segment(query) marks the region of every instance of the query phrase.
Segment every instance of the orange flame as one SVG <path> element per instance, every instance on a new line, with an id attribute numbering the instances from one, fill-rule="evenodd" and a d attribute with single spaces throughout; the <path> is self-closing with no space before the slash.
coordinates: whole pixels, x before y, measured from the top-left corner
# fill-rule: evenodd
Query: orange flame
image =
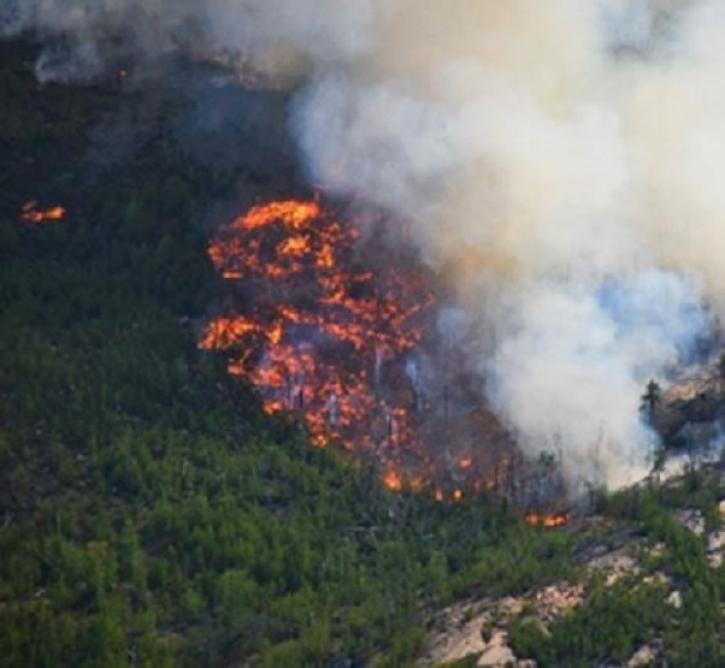
<path id="1" fill-rule="evenodd" d="M 378 462 L 382 482 L 389 490 L 423 490 L 434 481 L 436 500 L 463 501 L 464 486 L 479 491 L 492 485 L 481 477 L 481 459 L 468 448 L 458 457 L 433 452 L 425 443 L 429 433 L 439 442 L 435 427 L 423 426 L 429 412 L 425 394 L 418 391 L 406 367 L 432 319 L 431 309 L 437 301 L 429 288 L 433 277 L 413 256 L 398 245 L 386 248 L 384 262 L 380 257 L 380 240 L 349 221 L 341 222 L 318 202 L 289 199 L 258 205 L 219 229 L 207 251 L 220 276 L 233 283 L 236 313 L 226 313 L 207 322 L 197 342 L 201 349 L 227 351 L 229 373 L 243 378 L 259 391 L 265 413 L 293 412 L 304 419 L 313 446 L 323 448 L 335 443 L 349 452 L 364 452 Z M 457 488 L 449 487 L 453 474 Z"/>
<path id="2" fill-rule="evenodd" d="M 406 446 L 415 452 L 417 446 L 408 405 L 396 405 L 378 394 L 375 387 L 375 359 L 403 354 L 413 348 L 422 338 L 422 328 L 412 323 L 415 316 L 433 303 L 433 298 L 413 275 L 404 277 L 391 268 L 375 278 L 372 271 L 352 267 L 353 248 L 360 235 L 358 228 L 342 224 L 324 212 L 317 201 L 282 200 L 254 207 L 220 230 L 209 246 L 209 257 L 223 277 L 255 286 L 255 307 L 240 315 L 217 317 L 206 326 L 198 342 L 200 348 L 232 351 L 229 372 L 247 379 L 261 391 L 265 412 L 298 411 L 304 415 L 313 445 L 323 448 L 334 440 L 350 450 L 360 447 L 375 450 Z M 383 481 L 392 490 L 402 489 L 404 482 L 422 487 L 422 475 L 406 475 L 390 460 Z M 352 357 L 346 345 L 356 352 Z"/>
<path id="3" fill-rule="evenodd" d="M 392 491 L 398 491 L 402 490 L 403 486 L 403 481 L 399 473 L 394 470 L 389 470 L 383 478 L 383 482 L 388 489 Z"/>
<path id="4" fill-rule="evenodd" d="M 472 466 L 473 462 L 472 458 L 469 456 L 464 456 L 459 459 L 458 464 L 460 469 L 465 470 L 469 469 Z"/>
<path id="5" fill-rule="evenodd" d="M 524 519 L 527 524 L 532 527 L 559 528 L 567 525 L 570 520 L 570 513 L 542 514 L 532 511 L 525 515 Z"/>
<path id="6" fill-rule="evenodd" d="M 44 209 L 40 209 L 35 201 L 30 201 L 23 205 L 21 209 L 21 217 L 23 221 L 32 224 L 40 224 L 52 222 L 57 222 L 63 219 L 66 213 L 66 209 L 61 206 L 55 206 Z"/>

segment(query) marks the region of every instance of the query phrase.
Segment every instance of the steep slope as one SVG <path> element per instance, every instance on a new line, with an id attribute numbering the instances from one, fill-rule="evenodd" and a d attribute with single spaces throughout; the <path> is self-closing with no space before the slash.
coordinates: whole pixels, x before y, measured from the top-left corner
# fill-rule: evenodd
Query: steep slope
<path id="1" fill-rule="evenodd" d="M 199 328 L 219 303 L 218 280 L 205 252 L 219 212 L 262 196 L 306 194 L 285 138 L 287 103 L 284 94 L 230 90 L 222 72 L 184 67 L 185 87 L 148 85 L 119 79 L 97 87 L 38 86 L 32 74 L 32 48 L 25 44 L 0 44 L 0 377 L 0 666 L 163 666 L 186 665 L 346 666 L 431 664 L 460 659 L 463 666 L 518 655 L 548 666 L 620 665 L 638 656 L 679 666 L 719 666 L 723 657 L 721 531 L 722 472 L 716 466 L 665 486 L 650 483 L 594 502 L 594 518 L 579 514 L 564 530 L 530 529 L 506 505 L 485 495 L 438 504 L 428 495 L 388 492 L 373 471 L 354 465 L 334 450 L 313 450 L 304 427 L 285 416 L 265 416 L 258 395 L 226 374 L 226 359 L 197 348 Z M 23 206 L 33 199 L 38 210 L 62 205 L 62 218 L 39 225 L 23 219 Z"/>
<path id="2" fill-rule="evenodd" d="M 0 623 L 0 664 L 9 666 L 318 665 L 404 665 L 415 658 L 429 611 L 465 590 L 525 591 L 539 581 L 551 581 L 567 568 L 567 537 L 531 531 L 497 502 L 481 497 L 469 503 L 438 504 L 423 496 L 389 493 L 370 471 L 354 469 L 334 452 L 310 449 L 303 428 L 285 418 L 264 417 L 257 396 L 226 376 L 224 360 L 196 349 L 197 324 L 214 301 L 216 280 L 206 255 L 209 212 L 227 200 L 248 201 L 262 193 L 295 189 L 297 166 L 285 162 L 284 140 L 260 133 L 260 127 L 284 127 L 285 98 L 252 93 L 228 101 L 234 111 L 246 113 L 237 126 L 170 84 L 163 88 L 113 81 L 98 87 L 37 86 L 30 66 L 32 50 L 24 44 L 1 44 L 0 177 Z M 31 199 L 41 207 L 63 205 L 63 219 L 35 225 L 22 219 L 22 206 Z M 193 72 L 197 84 L 212 95 L 219 72 Z M 209 154 L 203 149 L 232 143 L 234 150 Z"/>
<path id="3" fill-rule="evenodd" d="M 575 567 L 555 583 L 535 587 L 521 595 L 472 595 L 438 612 L 421 654 L 420 665 L 493 666 L 512 664 L 520 668 L 538 666 L 720 666 L 725 658 L 725 618 L 723 614 L 723 592 L 725 588 L 725 467 L 719 463 L 662 484 L 645 483 L 602 500 L 598 513 L 578 519 L 570 529 Z"/>

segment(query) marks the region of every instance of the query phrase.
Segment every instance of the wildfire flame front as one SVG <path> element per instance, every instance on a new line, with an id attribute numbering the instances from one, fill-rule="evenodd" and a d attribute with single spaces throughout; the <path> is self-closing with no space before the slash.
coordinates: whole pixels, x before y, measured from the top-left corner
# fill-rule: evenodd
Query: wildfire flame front
<path id="1" fill-rule="evenodd" d="M 367 450 L 377 457 L 386 472 L 382 476 L 386 486 L 396 491 L 424 474 L 429 478 L 430 463 L 416 436 L 410 390 L 404 398 L 386 397 L 375 387 L 382 360 L 398 360 L 418 344 L 423 332 L 415 317 L 434 303 L 433 296 L 423 287 L 414 272 L 404 276 L 389 265 L 375 272 L 356 265 L 354 245 L 361 233 L 354 225 L 340 223 L 315 201 L 282 200 L 255 207 L 220 230 L 208 249 L 210 258 L 223 277 L 254 289 L 254 302 L 233 315 L 220 316 L 207 324 L 198 343 L 201 348 L 230 351 L 229 372 L 244 378 L 260 391 L 265 412 L 297 411 L 303 414 L 314 446 L 324 447 L 336 441 L 349 450 Z M 408 459 L 404 473 L 402 459 Z"/>

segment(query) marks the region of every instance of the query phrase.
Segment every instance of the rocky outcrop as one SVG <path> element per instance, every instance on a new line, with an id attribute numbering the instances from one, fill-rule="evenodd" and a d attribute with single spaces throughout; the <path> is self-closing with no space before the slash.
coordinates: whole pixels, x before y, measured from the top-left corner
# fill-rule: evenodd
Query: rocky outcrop
<path id="1" fill-rule="evenodd" d="M 506 632 L 501 631 L 497 631 L 492 637 L 478 661 L 477 666 L 481 668 L 518 668 L 519 663 L 511 648 L 507 645 L 508 640 Z"/>
<path id="2" fill-rule="evenodd" d="M 464 602 L 453 605 L 440 612 L 437 616 L 434 623 L 434 629 L 430 635 L 424 654 L 419 661 L 419 665 L 430 666 L 454 662 L 483 652 L 487 644 L 483 634 L 483 629 L 489 624 L 491 617 L 491 600 L 486 599 L 476 602 Z"/>
<path id="3" fill-rule="evenodd" d="M 637 562 L 629 553 L 629 548 L 621 548 L 604 554 L 591 560 L 588 564 L 588 570 L 600 572 L 605 576 L 607 586 L 611 586 L 624 577 L 636 575 L 640 572 L 640 568 Z"/>
<path id="4" fill-rule="evenodd" d="M 523 596 L 506 596 L 499 599 L 486 599 L 476 602 L 459 603 L 444 610 L 437 616 L 419 665 L 424 666 L 434 666 L 458 661 L 467 657 L 478 655 L 478 666 L 498 667 L 509 666 L 516 668 L 535 668 L 536 663 L 530 660 L 517 658 L 508 644 L 508 638 L 504 627 L 526 609 L 531 609 L 533 618 L 544 628 L 565 611 L 580 604 L 583 599 L 584 585 L 561 582 L 534 590 Z"/>
<path id="5" fill-rule="evenodd" d="M 577 529 L 579 533 L 575 553 L 582 582 L 562 581 L 533 589 L 521 596 L 504 596 L 497 598 L 470 599 L 447 608 L 438 614 L 419 663 L 423 666 L 439 666 L 465 659 L 485 667 L 535 668 L 536 663 L 525 657 L 518 658 L 509 643 L 506 629 L 511 629 L 511 622 L 536 624 L 544 634 L 549 634 L 553 622 L 568 611 L 586 602 L 586 597 L 602 585 L 610 587 L 623 582 L 632 587 L 649 586 L 657 587 L 665 605 L 678 609 L 683 606 L 683 594 L 677 577 L 668 571 L 670 549 L 665 542 L 655 542 L 634 525 L 602 516 L 582 518 Z M 712 517 L 693 507 L 670 508 L 673 517 L 684 527 L 700 538 L 706 546 L 710 567 L 717 568 L 723 562 L 725 547 L 725 500 L 719 506 L 721 517 L 720 528 L 707 533 Z M 664 654 L 663 639 L 655 639 L 637 649 L 627 662 L 603 665 L 633 668 L 649 665 L 659 665 Z M 708 480 L 724 482 L 725 465 L 712 464 L 703 468 Z M 664 484 L 670 488 L 683 483 L 684 479 L 679 477 Z"/>
<path id="6" fill-rule="evenodd" d="M 705 530 L 705 520 L 701 512 L 696 509 L 683 509 L 685 510 L 678 511 L 675 516 L 682 526 L 683 526 L 696 535 L 699 536 L 703 534 Z"/>
<path id="7" fill-rule="evenodd" d="M 713 568 L 719 568 L 723 561 L 725 550 L 725 530 L 719 530 L 712 533 L 708 536 L 707 552 L 709 564 Z"/>
<path id="8" fill-rule="evenodd" d="M 661 434 L 667 444 L 684 449 L 705 444 L 713 439 L 719 426 L 725 419 L 725 382 L 720 363 L 712 363 L 689 371 L 670 385 L 665 392 L 652 417 L 654 425 Z"/>
<path id="9" fill-rule="evenodd" d="M 644 645 L 638 649 L 630 659 L 625 663 L 625 668 L 642 668 L 646 666 L 651 666 L 655 665 L 659 655 L 658 649 L 651 645 Z"/>
<path id="10" fill-rule="evenodd" d="M 567 583 L 562 583 L 546 587 L 538 591 L 535 595 L 535 608 L 537 618 L 546 625 L 551 622 L 569 609 L 577 606 L 582 603 L 584 592 L 584 586 L 580 584 L 571 585 Z"/>

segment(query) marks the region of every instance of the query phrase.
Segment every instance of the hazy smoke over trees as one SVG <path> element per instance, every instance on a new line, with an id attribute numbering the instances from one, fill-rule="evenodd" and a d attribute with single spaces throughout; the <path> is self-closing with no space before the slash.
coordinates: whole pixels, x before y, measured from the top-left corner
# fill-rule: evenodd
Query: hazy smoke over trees
<path id="1" fill-rule="evenodd" d="M 656 437 L 640 420 L 639 397 L 647 380 L 684 361 L 711 324 L 705 305 L 717 312 L 725 282 L 725 263 L 721 259 L 725 189 L 718 181 L 725 170 L 725 5 L 715 0 L 460 0 L 451 4 L 410 0 L 26 0 L 6 0 L 0 9 L 0 32 L 31 31 L 48 41 L 36 69 L 41 80 L 94 77 L 117 58 L 148 64 L 178 50 L 243 52 L 268 73 L 305 79 L 295 106 L 293 126 L 312 179 L 329 190 L 386 207 L 412 225 L 425 258 L 454 277 L 464 318 L 485 334 L 468 343 L 471 363 L 483 372 L 492 404 L 530 450 L 561 448 L 565 465 L 573 475 L 589 480 L 600 474 L 613 486 L 641 474 Z"/>

